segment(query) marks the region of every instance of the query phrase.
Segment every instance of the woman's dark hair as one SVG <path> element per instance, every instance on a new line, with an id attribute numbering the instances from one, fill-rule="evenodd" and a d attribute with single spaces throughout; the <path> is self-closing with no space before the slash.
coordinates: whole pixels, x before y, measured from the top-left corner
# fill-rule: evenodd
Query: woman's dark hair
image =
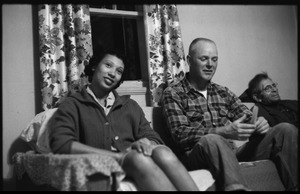
<path id="1" fill-rule="evenodd" d="M 123 61 L 124 65 L 124 70 L 125 72 L 126 70 L 126 59 L 125 55 L 123 55 L 121 51 L 117 49 L 112 48 L 106 49 L 98 48 L 93 51 L 93 55 L 89 62 L 89 64 L 85 66 L 84 72 L 87 77 L 88 77 L 88 81 L 91 82 L 92 80 L 93 75 L 97 66 L 102 59 L 107 55 L 111 55 L 115 56 Z M 124 72 L 121 78 L 121 79 L 114 89 L 118 88 L 123 81 L 124 81 L 123 78 Z"/>

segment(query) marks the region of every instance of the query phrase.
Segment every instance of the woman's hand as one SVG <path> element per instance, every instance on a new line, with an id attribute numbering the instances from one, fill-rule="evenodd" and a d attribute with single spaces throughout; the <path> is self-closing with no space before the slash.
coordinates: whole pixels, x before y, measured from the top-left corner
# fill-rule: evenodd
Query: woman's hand
<path id="1" fill-rule="evenodd" d="M 126 150 L 129 151 L 131 149 L 133 149 L 139 152 L 144 154 L 146 156 L 150 156 L 152 155 L 152 151 L 155 147 L 155 146 L 150 140 L 146 138 L 143 138 L 131 144 L 131 147 L 128 149 Z"/>

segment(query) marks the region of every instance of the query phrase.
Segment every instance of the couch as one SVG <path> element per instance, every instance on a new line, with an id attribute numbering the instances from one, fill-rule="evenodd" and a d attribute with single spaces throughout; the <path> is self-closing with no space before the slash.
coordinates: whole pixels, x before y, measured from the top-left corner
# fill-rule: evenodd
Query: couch
<path id="1" fill-rule="evenodd" d="M 38 114 L 22 133 L 21 138 L 29 143 L 34 150 L 39 150 L 39 153 L 32 151 L 24 153 L 17 153 L 12 157 L 15 164 L 15 172 L 17 175 L 17 190 L 61 190 L 65 191 L 76 190 L 119 191 L 136 191 L 138 190 L 133 182 L 125 178 L 125 173 L 116 161 L 108 157 L 91 154 L 75 155 L 58 155 L 47 152 L 48 147 L 43 145 L 47 145 L 47 129 L 49 126 L 48 121 L 55 110 L 50 110 L 51 114 Z M 269 160 L 262 160 L 251 162 L 241 162 L 240 165 L 249 187 L 255 191 L 283 191 L 284 188 L 273 162 Z M 160 135 L 166 144 L 173 149 L 174 144 L 168 131 L 162 115 L 162 111 L 160 107 L 142 107 L 146 117 L 150 124 Z M 203 191 L 215 191 L 214 179 L 208 170 L 202 169 L 189 172 L 200 190 Z M 233 142 L 238 146 L 245 142 L 240 141 Z M 245 103 L 250 109 L 254 103 Z M 40 131 L 35 131 L 37 127 Z"/>

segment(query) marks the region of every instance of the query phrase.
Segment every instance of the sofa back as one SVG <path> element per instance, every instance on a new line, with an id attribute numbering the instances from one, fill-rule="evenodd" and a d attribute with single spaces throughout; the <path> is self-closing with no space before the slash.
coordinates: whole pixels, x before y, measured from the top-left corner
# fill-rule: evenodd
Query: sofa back
<path id="1" fill-rule="evenodd" d="M 146 119 L 150 122 L 151 127 L 158 133 L 166 145 L 170 148 L 171 148 L 174 153 L 178 156 L 179 156 L 182 154 L 183 150 L 176 144 L 172 138 L 170 131 L 169 132 L 168 127 L 162 112 L 162 107 L 150 107 L 146 106 L 148 107 L 142 107 L 143 110 L 145 114 Z"/>

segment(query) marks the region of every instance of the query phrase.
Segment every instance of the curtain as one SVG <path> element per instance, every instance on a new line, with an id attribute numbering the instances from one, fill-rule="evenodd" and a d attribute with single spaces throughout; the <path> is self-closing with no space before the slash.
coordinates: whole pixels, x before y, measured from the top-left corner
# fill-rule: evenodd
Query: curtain
<path id="1" fill-rule="evenodd" d="M 184 76 L 188 68 L 185 62 L 184 52 L 179 23 L 178 11 L 176 5 L 146 5 L 145 8 L 145 15 L 147 23 L 148 38 L 149 50 L 149 73 L 150 89 L 152 96 L 152 106 L 160 106 L 160 102 L 163 90 L 169 85 L 173 84 L 181 80 Z"/>
<path id="2" fill-rule="evenodd" d="M 38 13 L 39 17 L 39 45 L 40 69 L 42 80 L 41 86 L 42 100 L 42 108 L 45 110 L 53 108 L 65 97 L 71 93 L 81 90 L 82 87 L 88 83 L 85 75 L 84 77 L 84 67 L 88 62 L 92 55 L 91 31 L 89 7 L 88 5 L 75 5 L 67 4 L 49 5 L 39 5 L 39 9 Z"/>

